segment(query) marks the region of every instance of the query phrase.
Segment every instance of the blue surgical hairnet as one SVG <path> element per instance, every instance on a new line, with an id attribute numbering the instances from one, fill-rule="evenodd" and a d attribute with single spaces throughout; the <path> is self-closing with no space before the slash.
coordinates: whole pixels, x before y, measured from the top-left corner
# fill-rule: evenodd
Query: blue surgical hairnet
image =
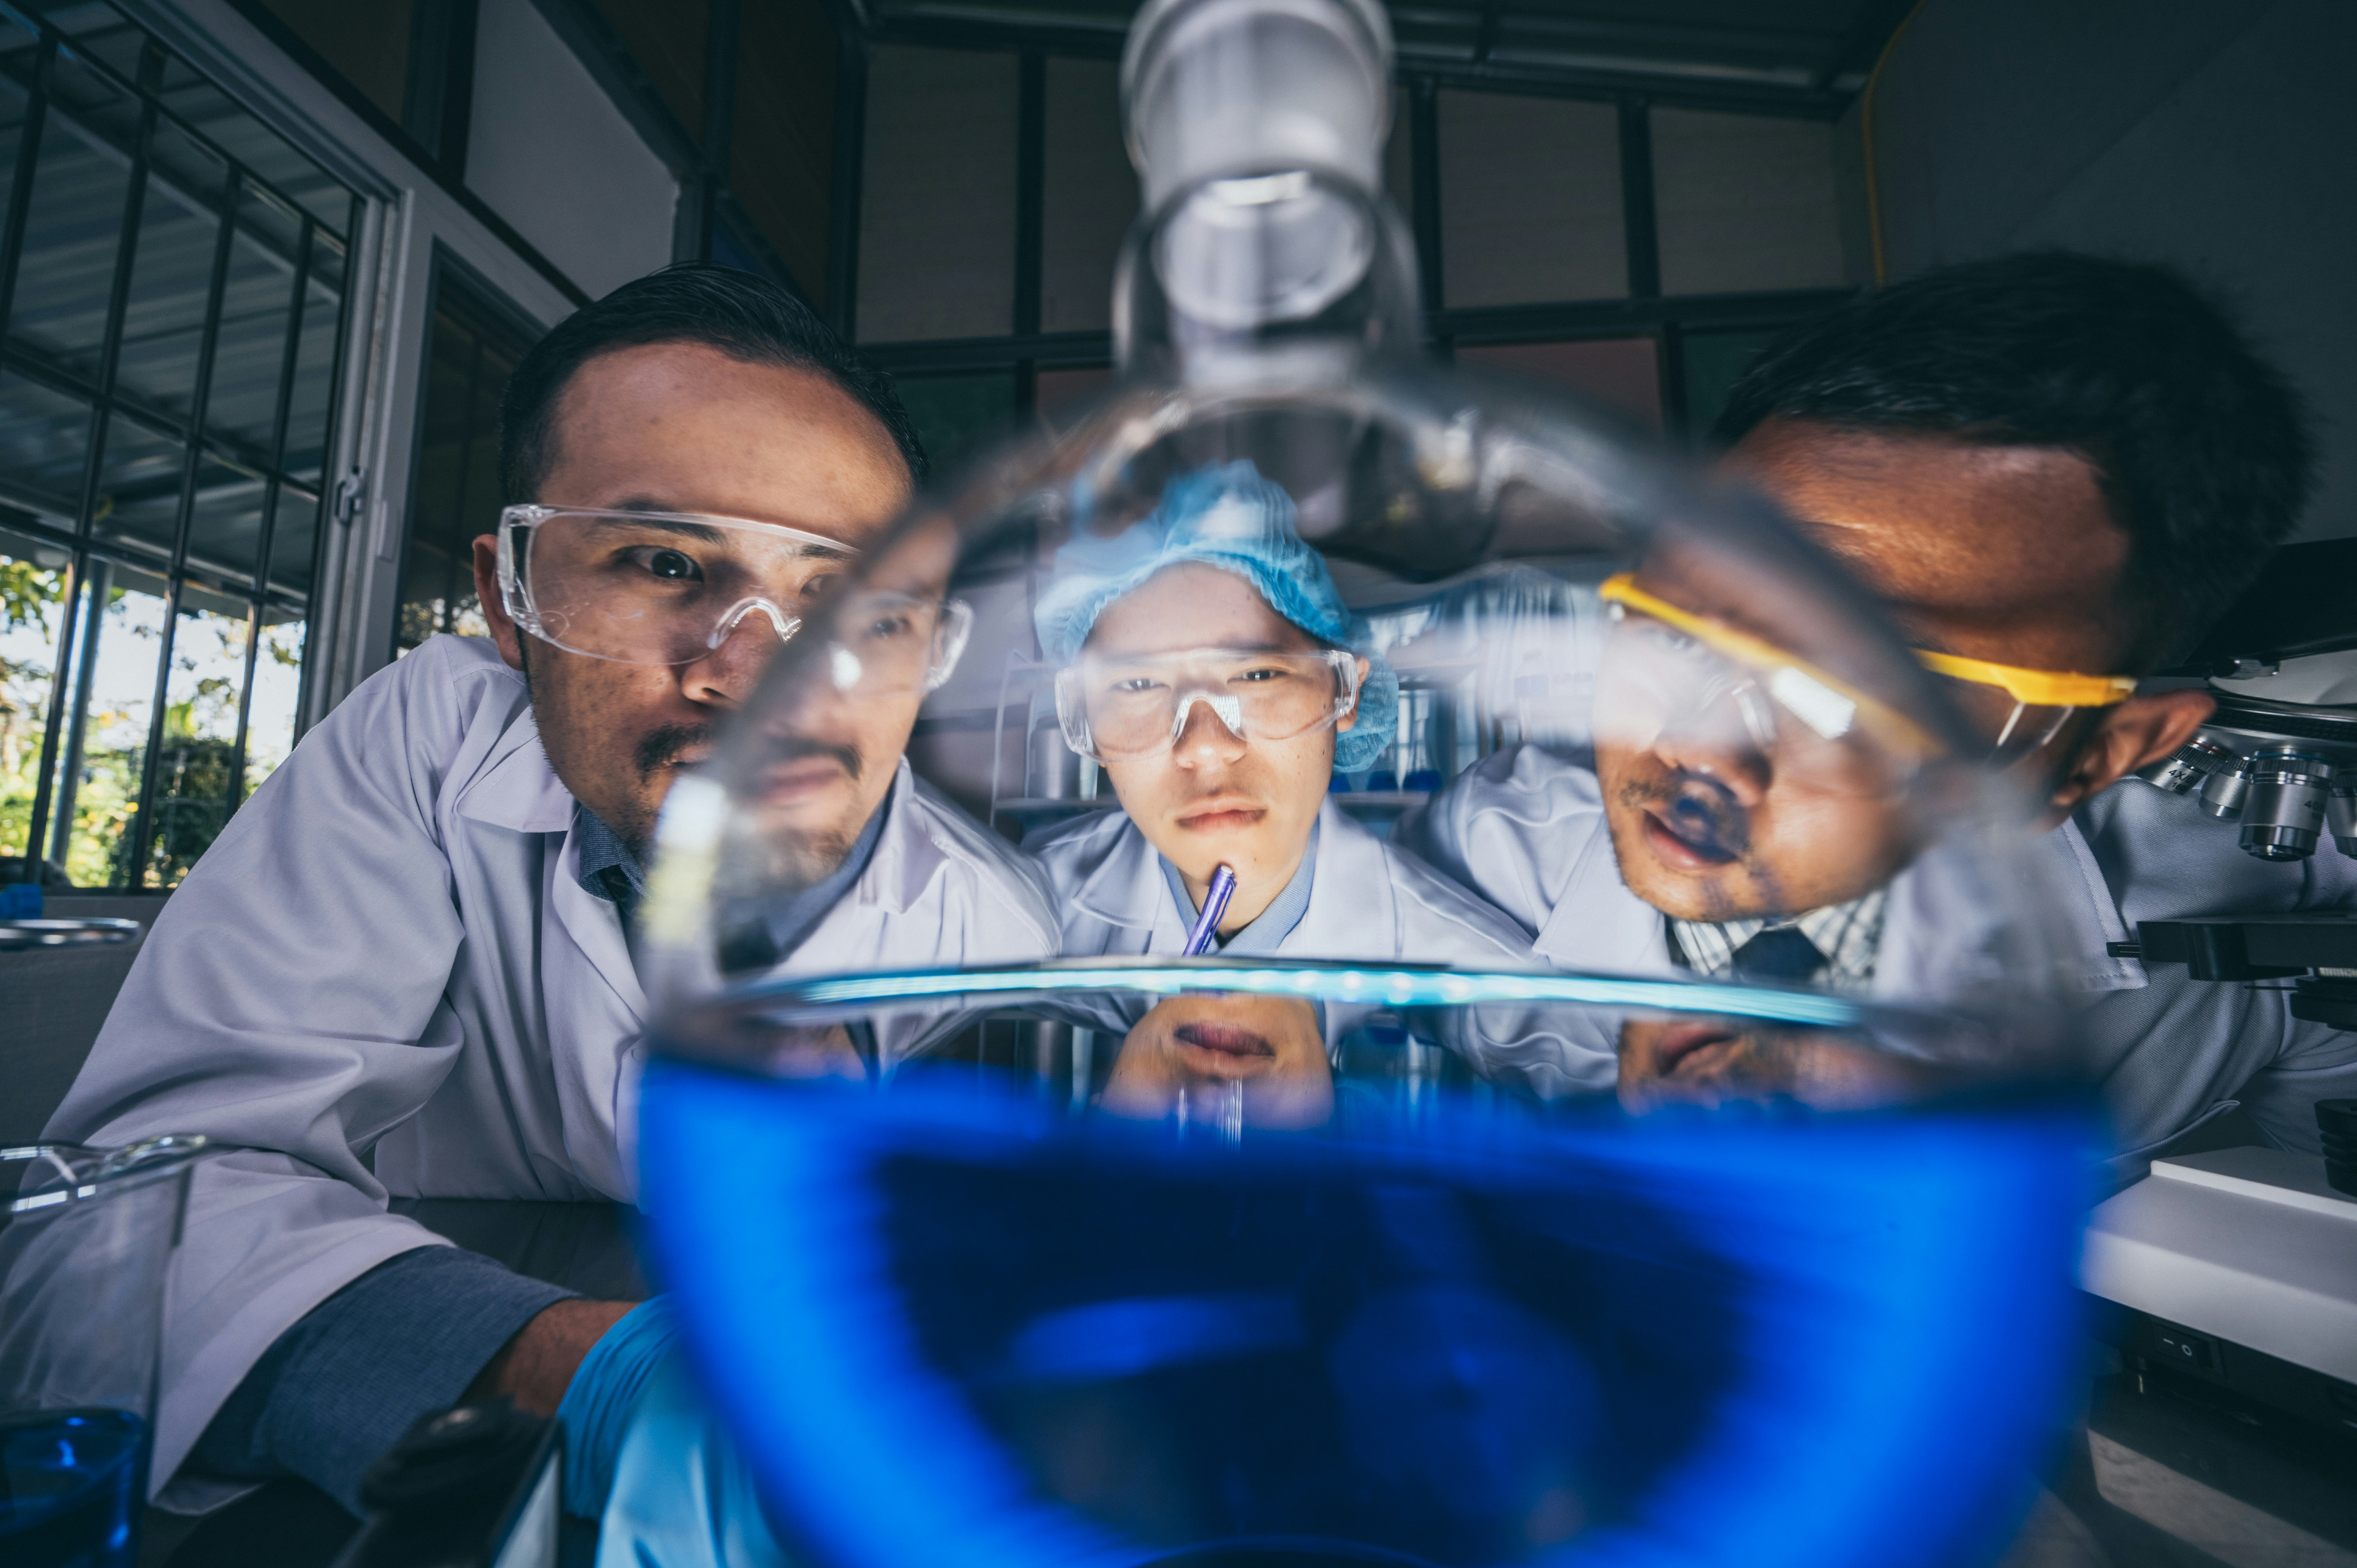
<path id="1" fill-rule="evenodd" d="M 1201 563 L 1243 577 L 1286 620 L 1321 640 L 1369 658 L 1371 669 L 1361 684 L 1355 725 L 1336 735 L 1335 771 L 1349 773 L 1368 768 L 1391 746 L 1397 723 L 1397 677 L 1387 662 L 1373 653 L 1369 623 L 1347 609 L 1321 557 L 1298 537 L 1291 497 L 1261 476 L 1248 460 L 1199 468 L 1170 480 L 1153 513 L 1115 536 L 1082 533 L 1057 552 L 1052 580 L 1034 606 L 1034 621 L 1044 656 L 1060 665 L 1075 660 L 1103 610 L 1165 568 L 1184 562 Z"/>

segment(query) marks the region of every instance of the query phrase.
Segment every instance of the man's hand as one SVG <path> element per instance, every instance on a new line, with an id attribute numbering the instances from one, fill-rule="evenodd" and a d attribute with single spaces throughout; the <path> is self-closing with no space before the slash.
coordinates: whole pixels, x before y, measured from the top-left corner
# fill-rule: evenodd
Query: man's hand
<path id="1" fill-rule="evenodd" d="M 598 1338 L 638 1304 L 573 1299 L 554 1304 L 531 1319 L 487 1364 L 464 1394 L 462 1403 L 505 1395 L 520 1408 L 542 1416 L 554 1415 L 579 1365 Z"/>

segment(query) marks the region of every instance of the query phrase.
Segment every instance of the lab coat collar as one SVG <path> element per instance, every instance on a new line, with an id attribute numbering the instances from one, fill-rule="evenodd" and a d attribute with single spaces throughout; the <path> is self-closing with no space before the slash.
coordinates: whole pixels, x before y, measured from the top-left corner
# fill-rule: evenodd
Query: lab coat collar
<path id="1" fill-rule="evenodd" d="M 466 789 L 455 807 L 460 815 L 490 825 L 527 832 L 570 832 L 577 802 L 556 774 L 543 744 L 533 710 L 526 703 L 501 735 L 494 748 L 494 758 Z"/>
<path id="2" fill-rule="evenodd" d="M 1364 958 L 1374 952 L 1387 952 L 1400 924 L 1390 864 L 1382 840 L 1342 811 L 1330 794 L 1320 807 L 1315 845 L 1318 858 L 1307 909 L 1296 927 L 1295 954 L 1301 957 Z M 1351 933 L 1353 940 L 1321 952 L 1336 933 Z M 1378 933 L 1379 946 L 1369 946 L 1365 933 Z M 1412 953 L 1401 955 L 1415 960 L 1427 955 Z"/>
<path id="3" fill-rule="evenodd" d="M 2067 945 L 2061 950 L 2071 956 L 2060 978 L 2064 986 L 2082 992 L 2104 992 L 2146 988 L 2149 981 L 2139 961 L 2111 956 L 2106 944 L 2130 940 L 2132 936 L 2092 849 L 2075 821 L 2066 820 L 2060 827 L 2041 837 L 2038 848 L 2051 873 L 2045 878 L 2054 895 L 2052 915 Z"/>
<path id="4" fill-rule="evenodd" d="M 1159 930 L 1167 927 L 1183 945 L 1185 931 L 1164 888 L 1158 853 L 1127 815 L 1116 811 L 1097 830 L 1114 833 L 1114 844 L 1070 894 L 1073 905 L 1083 913 L 1114 926 L 1135 929 Z M 1142 889 L 1152 889 L 1151 896 L 1141 897 Z"/>
<path id="5" fill-rule="evenodd" d="M 914 810 L 909 797 L 919 788 L 905 757 L 898 763 L 894 782 L 878 809 L 887 815 L 870 863 L 856 883 L 850 896 L 854 901 L 895 915 L 905 914 L 924 898 L 931 885 L 952 854 L 936 836 L 930 814 Z"/>
<path id="6" fill-rule="evenodd" d="M 1533 944 L 1534 951 L 1554 964 L 1574 969 L 1631 974 L 1673 974 L 1679 972 L 1669 953 L 1663 914 L 1630 891 L 1621 878 L 1605 812 L 1594 811 L 1587 841 L 1581 847 L 1562 897 L 1556 900 Z"/>

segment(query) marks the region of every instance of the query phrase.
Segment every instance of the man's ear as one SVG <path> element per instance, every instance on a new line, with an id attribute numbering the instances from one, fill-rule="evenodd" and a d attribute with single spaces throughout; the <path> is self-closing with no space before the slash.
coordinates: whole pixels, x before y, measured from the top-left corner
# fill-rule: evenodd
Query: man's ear
<path id="1" fill-rule="evenodd" d="M 2189 688 L 2136 696 L 2104 710 L 2094 729 L 2058 784 L 2050 801 L 2050 821 L 2058 823 L 2080 804 L 2134 770 L 2168 757 L 2190 739 L 2215 709 L 2214 695 L 2203 690 Z"/>
<path id="2" fill-rule="evenodd" d="M 1364 696 L 1365 682 L 1372 668 L 1372 662 L 1368 658 L 1361 656 L 1356 659 L 1358 687 L 1351 710 L 1337 722 L 1335 727 L 1338 734 L 1353 729 L 1359 721 L 1361 703 Z"/>
<path id="3" fill-rule="evenodd" d="M 479 606 L 490 630 L 491 637 L 507 665 L 520 671 L 524 669 L 520 630 L 506 610 L 497 571 L 497 534 L 478 535 L 472 542 L 472 567 Z"/>

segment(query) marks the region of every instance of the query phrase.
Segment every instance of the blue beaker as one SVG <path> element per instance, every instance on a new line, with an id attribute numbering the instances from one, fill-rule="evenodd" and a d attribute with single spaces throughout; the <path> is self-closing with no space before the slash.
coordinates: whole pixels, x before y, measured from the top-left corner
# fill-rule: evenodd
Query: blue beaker
<path id="1" fill-rule="evenodd" d="M 206 1144 L 201 1137 L 162 1137 L 119 1148 L 40 1145 L 0 1149 L 0 1560 L 18 1568 L 128 1568 L 137 1561 L 140 1515 L 145 1504 L 165 1298 L 193 1163 Z"/>

